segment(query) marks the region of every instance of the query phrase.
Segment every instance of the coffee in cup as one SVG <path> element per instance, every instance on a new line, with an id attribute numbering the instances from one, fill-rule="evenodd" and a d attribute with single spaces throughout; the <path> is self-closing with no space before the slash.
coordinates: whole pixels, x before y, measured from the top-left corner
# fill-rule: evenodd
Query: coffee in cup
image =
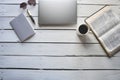
<path id="1" fill-rule="evenodd" d="M 88 33 L 89 29 L 87 25 L 86 24 L 82 24 L 76 28 L 78 29 L 76 30 L 78 35 L 86 35 Z"/>

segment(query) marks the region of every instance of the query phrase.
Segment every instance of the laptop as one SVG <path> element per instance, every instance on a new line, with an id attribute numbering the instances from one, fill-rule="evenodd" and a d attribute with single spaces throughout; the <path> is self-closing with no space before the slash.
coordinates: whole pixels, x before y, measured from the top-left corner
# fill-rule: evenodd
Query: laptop
<path id="1" fill-rule="evenodd" d="M 72 24 L 76 24 L 77 22 L 77 1 L 75 0 L 39 0 L 38 11 L 38 23 L 41 25 L 57 25 Z"/>

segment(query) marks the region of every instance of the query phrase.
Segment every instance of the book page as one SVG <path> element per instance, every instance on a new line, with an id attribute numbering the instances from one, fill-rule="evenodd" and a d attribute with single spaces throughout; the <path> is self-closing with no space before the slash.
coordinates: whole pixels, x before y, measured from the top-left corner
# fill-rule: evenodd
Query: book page
<path id="1" fill-rule="evenodd" d="M 120 24 L 117 25 L 113 27 L 115 28 L 113 28 L 109 31 L 99 38 L 100 40 L 103 44 L 107 50 L 107 51 L 116 52 L 118 52 L 116 51 L 120 49 Z"/>
<path id="2" fill-rule="evenodd" d="M 119 22 L 120 20 L 117 14 L 115 14 L 111 9 L 105 12 L 103 12 L 103 14 L 98 17 L 97 16 L 95 20 L 94 18 L 94 20 L 91 24 L 92 27 L 94 31 L 97 35 L 99 37 L 106 33 L 108 31 L 112 28 L 114 27 L 112 26 L 116 26 Z"/>

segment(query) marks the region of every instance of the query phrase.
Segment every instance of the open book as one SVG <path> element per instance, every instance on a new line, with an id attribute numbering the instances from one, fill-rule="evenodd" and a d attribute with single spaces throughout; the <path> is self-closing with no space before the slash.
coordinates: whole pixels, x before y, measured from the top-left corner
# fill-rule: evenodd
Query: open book
<path id="1" fill-rule="evenodd" d="M 84 21 L 87 23 L 88 27 L 89 26 L 96 37 L 106 52 L 107 52 L 108 56 L 111 56 L 116 53 L 120 50 L 120 16 L 117 15 L 119 15 L 115 9 L 110 6 L 106 6 L 104 7 L 89 17 Z"/>

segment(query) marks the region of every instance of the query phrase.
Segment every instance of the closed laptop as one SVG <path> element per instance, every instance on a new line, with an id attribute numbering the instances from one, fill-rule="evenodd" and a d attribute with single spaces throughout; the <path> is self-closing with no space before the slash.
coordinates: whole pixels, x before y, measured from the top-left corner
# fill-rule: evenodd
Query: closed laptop
<path id="1" fill-rule="evenodd" d="M 75 24 L 77 21 L 77 1 L 75 0 L 39 0 L 38 11 L 38 21 L 40 25 L 50 25 L 59 24 L 57 25 L 62 24 Z"/>

